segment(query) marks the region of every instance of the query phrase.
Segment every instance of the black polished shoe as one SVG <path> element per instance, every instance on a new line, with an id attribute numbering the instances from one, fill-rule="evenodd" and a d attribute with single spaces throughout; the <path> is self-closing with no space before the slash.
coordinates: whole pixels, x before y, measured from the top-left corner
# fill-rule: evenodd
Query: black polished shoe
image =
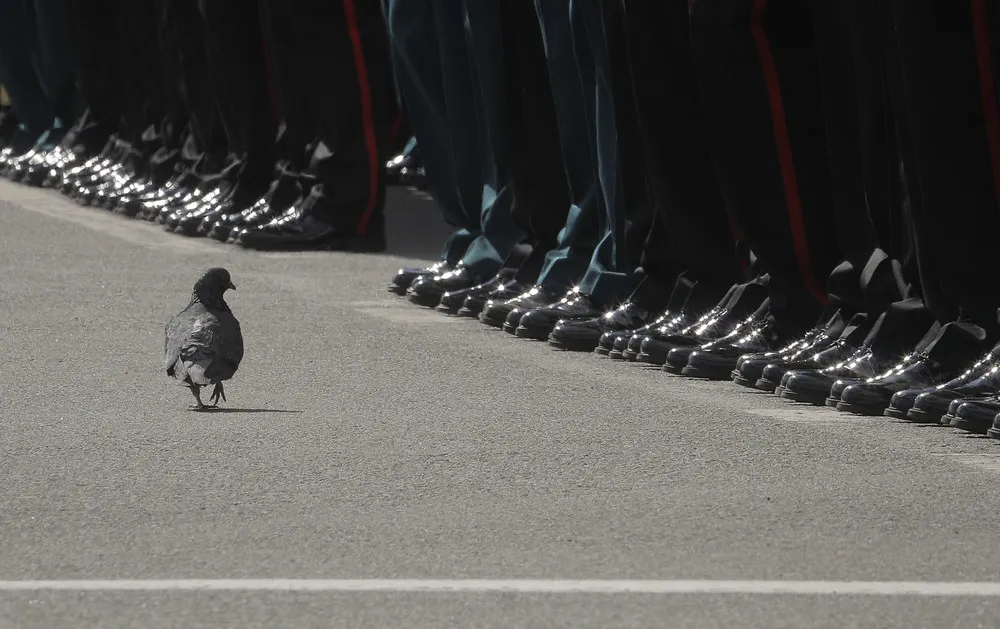
<path id="1" fill-rule="evenodd" d="M 783 387 L 786 374 L 794 370 L 821 370 L 836 364 L 840 363 L 856 354 L 861 349 L 848 340 L 841 338 L 824 348 L 808 348 L 775 362 L 768 364 L 763 370 L 760 377 L 755 384 L 755 389 L 782 394 L 778 389 Z"/>
<path id="2" fill-rule="evenodd" d="M 461 317 L 465 317 L 478 318 L 483 311 L 487 303 L 491 301 L 512 299 L 524 293 L 525 291 L 530 290 L 531 286 L 526 285 L 515 279 L 510 279 L 488 294 L 469 294 L 465 299 L 461 307 L 456 314 Z"/>
<path id="3" fill-rule="evenodd" d="M 407 291 L 412 284 L 414 280 L 421 276 L 432 276 L 444 274 L 455 268 L 446 261 L 439 261 L 427 267 L 407 267 L 399 269 L 389 285 L 388 291 L 401 296 L 405 296 Z"/>
<path id="4" fill-rule="evenodd" d="M 736 361 L 736 365 L 731 374 L 733 381 L 742 386 L 756 388 L 757 381 L 761 378 L 764 368 L 769 364 L 794 357 L 798 357 L 809 351 L 815 352 L 824 350 L 836 340 L 847 326 L 840 310 L 836 310 L 832 315 L 825 313 L 817 325 L 789 343 L 773 351 L 740 355 Z"/>
<path id="5" fill-rule="evenodd" d="M 57 146 L 43 161 L 37 163 L 29 164 L 22 178 L 22 182 L 33 187 L 44 187 L 47 181 L 58 176 L 78 163 L 79 157 L 72 149 Z"/>
<path id="6" fill-rule="evenodd" d="M 197 209 L 181 216 L 173 227 L 175 233 L 191 237 L 205 236 L 215 222 L 224 215 L 235 214 L 239 212 L 231 201 L 231 188 L 221 188 L 218 194 L 203 204 Z"/>
<path id="7" fill-rule="evenodd" d="M 515 333 L 518 338 L 523 338 L 542 341 L 546 340 L 560 321 L 570 321 L 594 318 L 600 316 L 602 311 L 600 307 L 590 296 L 577 292 L 572 296 L 541 308 L 526 312 L 519 320 Z"/>
<path id="8" fill-rule="evenodd" d="M 987 430 L 987 436 L 996 439 L 1000 439 L 1000 413 L 994 419 L 993 426 Z"/>
<path id="9" fill-rule="evenodd" d="M 158 221 L 163 224 L 166 230 L 171 231 L 175 231 L 183 220 L 190 215 L 203 215 L 209 208 L 214 207 L 219 200 L 226 192 L 220 188 L 216 188 L 207 192 L 193 201 L 175 206 L 168 210 L 161 211 L 161 215 Z"/>
<path id="10" fill-rule="evenodd" d="M 695 350 L 689 356 L 687 364 L 681 371 L 683 376 L 720 380 L 730 379 L 740 357 L 750 354 L 764 354 L 778 351 L 784 347 L 793 347 L 780 333 L 771 317 L 765 317 L 753 322 L 739 338 L 727 340 L 720 339 Z M 808 343 L 811 338 L 807 338 L 796 343 Z"/>
<path id="11" fill-rule="evenodd" d="M 804 338 L 792 344 L 772 358 L 767 355 L 747 355 L 740 358 L 733 373 L 734 383 L 773 393 L 778 388 L 785 373 L 791 370 L 821 369 L 840 362 L 852 356 L 862 344 L 870 329 L 867 316 L 859 313 L 846 322 L 838 312 L 823 325 L 809 332 Z"/>
<path id="12" fill-rule="evenodd" d="M 164 224 L 167 218 L 180 208 L 189 207 L 193 209 L 197 207 L 205 193 L 201 188 L 196 187 L 186 190 L 176 189 L 173 194 L 163 197 L 159 197 L 141 202 L 141 206 L 138 216 L 144 220 Z"/>
<path id="13" fill-rule="evenodd" d="M 950 423 L 951 427 L 978 434 L 989 435 L 994 426 L 996 417 L 1000 412 L 1000 399 L 994 397 L 975 400 L 965 400 L 958 407 Z"/>
<path id="14" fill-rule="evenodd" d="M 930 389 L 911 392 L 902 392 L 894 396 L 886 415 L 921 423 L 937 423 L 948 411 L 950 405 L 954 400 L 997 394 L 1000 390 L 1000 345 L 992 350 L 953 380 Z"/>
<path id="15" fill-rule="evenodd" d="M 464 304 L 466 299 L 474 295 L 484 297 L 503 287 L 513 275 L 512 271 L 505 269 L 495 276 L 486 281 L 471 287 L 446 292 L 441 295 L 435 309 L 440 312 L 454 316 Z"/>
<path id="16" fill-rule="evenodd" d="M 886 371 L 900 363 L 897 359 L 878 355 L 864 345 L 857 353 L 842 362 L 820 370 L 791 370 L 782 377 L 782 397 L 793 401 L 813 404 L 835 406 L 840 400 L 840 394 L 847 385 L 866 380 Z M 911 355 L 902 360 L 913 360 Z"/>
<path id="17" fill-rule="evenodd" d="M 511 334 L 515 333 L 520 317 L 525 312 L 529 310 L 542 307 L 558 299 L 559 295 L 555 290 L 542 286 L 536 285 L 519 295 L 506 299 L 491 299 L 487 301 L 479 317 L 480 322 L 490 326 L 503 329 Z M 508 318 L 515 318 L 508 324 Z M 514 326 L 508 329 L 508 325 Z"/>
<path id="18" fill-rule="evenodd" d="M 750 315 L 743 319 L 735 322 L 726 314 L 719 322 L 712 322 L 704 328 L 696 327 L 695 333 L 690 335 L 682 334 L 676 335 L 672 340 L 674 345 L 667 354 L 661 370 L 678 375 L 682 375 L 684 369 L 688 367 L 690 357 L 697 351 L 737 342 L 752 331 L 755 327 L 761 325 L 765 316 L 758 312 Z M 729 331 L 723 335 L 719 333 Z M 708 335 L 712 338 L 703 338 Z"/>
<path id="19" fill-rule="evenodd" d="M 967 401 L 987 401 L 994 396 L 986 396 L 982 398 L 962 398 L 954 400 L 950 402 L 946 413 L 940 417 L 939 424 L 943 426 L 950 426 L 952 421 L 955 417 L 959 407 Z"/>
<path id="20" fill-rule="evenodd" d="M 411 185 L 407 179 L 407 175 L 421 167 L 421 161 L 415 154 L 400 153 L 386 163 L 385 168 L 388 185 Z"/>
<path id="21" fill-rule="evenodd" d="M 664 311 L 651 321 L 634 329 L 613 330 L 604 333 L 600 338 L 597 346 L 594 350 L 595 354 L 618 360 L 624 359 L 633 360 L 638 353 L 638 345 L 635 352 L 630 358 L 626 358 L 625 353 L 628 348 L 629 341 L 634 337 L 638 337 L 637 344 L 641 344 L 641 340 L 649 329 L 665 326 L 670 321 L 679 317 L 676 313 Z"/>
<path id="22" fill-rule="evenodd" d="M 321 213 L 309 200 L 302 204 L 291 207 L 283 215 L 264 225 L 240 234 L 235 243 L 247 249 L 291 251 L 328 251 L 383 252 L 386 248 L 384 222 L 381 216 L 371 221 L 365 234 L 359 234 L 354 228 L 338 227 L 334 222 L 341 222 L 335 214 Z"/>
<path id="23" fill-rule="evenodd" d="M 921 353 L 911 362 L 903 363 L 884 373 L 866 382 L 854 383 L 844 388 L 836 408 L 841 411 L 861 415 L 882 415 L 889 406 L 894 394 L 904 390 L 928 388 L 952 379 L 957 375 L 954 370 L 933 359 L 929 355 Z"/>
<path id="24" fill-rule="evenodd" d="M 429 276 L 423 276 L 416 279 L 406 292 L 408 297 L 414 304 L 432 308 L 438 306 L 446 293 L 458 291 L 474 287 L 484 282 L 484 278 L 479 277 L 463 264 L 459 264 L 456 268 L 439 275 Z"/>
<path id="25" fill-rule="evenodd" d="M 131 218 L 137 214 L 129 212 L 129 200 L 135 198 L 142 198 L 156 193 L 158 187 L 145 177 L 137 176 L 126 185 L 116 190 L 109 195 L 103 206 L 113 212 Z"/>
<path id="26" fill-rule="evenodd" d="M 56 168 L 63 169 L 75 159 L 75 154 L 71 151 L 60 146 L 56 146 L 50 150 L 40 150 L 36 149 L 28 152 L 19 159 L 9 164 L 4 174 L 8 179 L 36 187 L 41 186 L 50 170 Z"/>
<path id="27" fill-rule="evenodd" d="M 732 286 L 710 310 L 693 322 L 685 320 L 682 326 L 664 326 L 648 330 L 641 342 L 638 360 L 661 366 L 664 371 L 679 374 L 687 364 L 687 359 L 694 350 L 703 345 L 734 334 L 752 319 L 751 315 L 765 303 L 767 290 L 764 284 L 753 282 Z M 682 311 L 687 312 L 689 307 L 686 302 Z"/>
<path id="28" fill-rule="evenodd" d="M 415 166 L 406 166 L 400 169 L 398 179 L 402 185 L 410 186 L 422 190 L 427 190 L 427 185 L 426 172 L 425 167 L 421 165 Z"/>
<path id="29" fill-rule="evenodd" d="M 562 320 L 557 323 L 548 337 L 549 344 L 557 348 L 570 351 L 595 351 L 599 353 L 601 343 L 606 335 L 617 333 L 628 333 L 649 323 L 656 315 L 636 301 L 628 301 L 622 306 L 599 317 L 582 320 Z"/>
<path id="30" fill-rule="evenodd" d="M 194 188 L 197 182 L 196 178 L 191 175 L 178 175 L 159 187 L 152 185 L 147 189 L 138 187 L 119 197 L 114 212 L 123 216 L 132 217 L 150 218 L 146 209 L 147 204 L 165 202 L 189 194 Z"/>
<path id="31" fill-rule="evenodd" d="M 668 318 L 662 325 L 649 327 L 640 335 L 635 335 L 630 339 L 627 351 L 635 352 L 638 361 L 660 366 L 666 363 L 669 352 L 678 347 L 685 346 L 696 347 L 727 334 L 741 322 L 730 317 L 727 309 L 716 307 L 692 323 L 683 313 L 673 318 Z"/>

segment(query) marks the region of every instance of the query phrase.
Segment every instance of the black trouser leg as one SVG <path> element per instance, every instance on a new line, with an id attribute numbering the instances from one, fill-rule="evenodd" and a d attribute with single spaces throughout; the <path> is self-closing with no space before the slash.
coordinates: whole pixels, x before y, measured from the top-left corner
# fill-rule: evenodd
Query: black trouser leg
<path id="1" fill-rule="evenodd" d="M 163 117 L 163 87 L 157 48 L 156 14 L 152 3 L 129 0 L 119 0 L 116 4 L 120 66 L 119 80 L 123 96 L 123 108 L 119 139 L 126 152 L 125 158 L 132 169 L 142 169 L 161 144 L 157 127 Z"/>
<path id="2" fill-rule="evenodd" d="M 179 54 L 180 29 L 186 27 L 178 22 L 178 0 L 156 0 L 153 5 L 155 16 L 154 21 L 158 75 L 160 79 L 160 92 L 162 99 L 162 119 L 158 122 L 157 133 L 161 147 L 151 158 L 148 172 L 151 183 L 156 186 L 161 186 L 179 170 L 190 169 L 191 165 L 184 162 L 182 150 L 187 135 L 190 131 L 188 114 L 182 95 L 182 74 Z"/>
<path id="3" fill-rule="evenodd" d="M 706 108 L 710 113 L 709 125 L 724 194 L 738 225 L 769 277 L 770 305 L 778 325 L 791 332 L 812 325 L 828 300 L 824 281 L 840 261 L 830 195 L 830 183 L 811 16 L 807 4 L 796 0 L 694 0 L 691 7 L 692 41 Z"/>
<path id="4" fill-rule="evenodd" d="M 996 314 L 1000 301 L 1000 263 L 995 235 L 1000 232 L 1000 109 L 997 102 L 994 53 L 998 34 L 989 27 L 997 9 L 985 0 L 938 2 L 930 0 L 892 1 L 893 15 L 902 79 L 896 102 L 906 103 L 901 123 L 912 144 L 912 167 L 907 163 L 907 185 L 919 191 L 920 204 L 915 210 L 918 264 L 924 299 L 938 321 L 944 322 L 967 316 L 995 337 L 998 333 Z"/>
<path id="5" fill-rule="evenodd" d="M 32 53 L 37 47 L 37 33 L 29 3 L 22 1 L 8 1 L 0 3 L 0 81 L 5 88 L 21 124 L 26 126 L 33 140 L 37 138 L 53 124 L 55 113 L 35 65 Z M 28 147 L 22 146 L 18 150 L 23 150 Z"/>
<path id="6" fill-rule="evenodd" d="M 636 107 L 628 44 L 629 35 L 626 29 L 624 11 L 627 4 L 611 0 L 600 0 L 604 33 L 607 44 L 610 67 L 610 81 L 614 102 L 620 176 L 625 212 L 624 242 L 615 246 L 624 248 L 626 255 L 624 272 L 630 272 L 640 266 L 645 244 L 648 239 L 654 218 L 653 202 L 647 176 L 647 168 Z M 668 287 L 673 285 L 676 274 L 666 277 Z"/>
<path id="7" fill-rule="evenodd" d="M 42 86 L 52 107 L 53 113 L 65 125 L 71 125 L 79 113 L 79 100 L 75 80 L 74 57 L 71 37 L 70 0 L 30 0 L 29 4 L 33 14 L 33 19 L 37 33 L 37 47 L 34 53 L 35 66 L 38 68 Z"/>
<path id="8" fill-rule="evenodd" d="M 175 0 L 174 17 L 178 26 L 177 55 L 180 80 L 180 91 L 188 115 L 189 131 L 182 149 L 182 159 L 185 164 L 191 164 L 190 171 L 201 179 L 201 186 L 207 188 L 217 185 L 222 174 L 228 152 L 227 139 L 219 120 L 214 93 L 215 87 L 207 70 L 207 63 L 203 39 L 204 35 L 196 0 Z"/>
<path id="9" fill-rule="evenodd" d="M 389 133 L 397 115 L 383 14 L 378 3 L 358 0 L 295 0 L 291 17 L 295 37 L 287 53 L 296 81 L 302 81 L 308 94 L 309 113 L 319 133 L 319 142 L 311 154 L 310 167 L 318 182 L 312 189 L 309 201 L 316 212 L 345 232 L 365 236 L 372 230 L 382 230 L 385 183 L 383 165 L 388 154 Z"/>
<path id="10" fill-rule="evenodd" d="M 668 281 L 683 272 L 689 279 L 725 289 L 740 279 L 740 267 L 724 198 L 721 193 L 709 147 L 705 142 L 707 130 L 698 89 L 691 49 L 686 0 L 634 0 L 625 4 L 631 68 L 641 135 L 656 209 L 655 224 L 644 247 L 641 265 L 646 274 Z"/>
<path id="11" fill-rule="evenodd" d="M 827 286 L 831 301 L 851 311 L 867 313 L 873 320 L 892 303 L 904 297 L 905 285 L 898 262 L 892 260 L 880 246 L 875 217 L 883 228 L 881 236 L 888 239 L 886 249 L 892 250 L 893 244 L 905 235 L 892 194 L 898 165 L 893 138 L 889 132 L 884 79 L 885 64 L 878 46 L 878 29 L 872 0 L 820 0 L 812 3 L 817 55 L 829 160 L 835 238 L 843 260 L 831 274 Z"/>
<path id="12" fill-rule="evenodd" d="M 559 141 L 558 124 L 540 26 L 533 0 L 510 0 L 500 3 L 505 64 L 506 114 L 509 132 L 508 143 L 509 167 L 514 199 L 512 211 L 519 225 L 539 243 L 535 246 L 547 249 L 555 248 L 560 231 L 566 223 L 570 202 L 565 168 Z"/>
<path id="13" fill-rule="evenodd" d="M 235 168 L 235 185 L 230 199 L 238 210 L 246 207 L 266 191 L 274 171 L 276 124 L 270 104 L 259 8 L 256 2 L 222 3 L 212 0 L 199 0 L 199 9 L 210 36 L 205 41 L 210 76 L 217 87 L 215 92 L 222 125 L 226 133 L 230 150 L 230 168 Z"/>
<path id="14" fill-rule="evenodd" d="M 119 33 L 115 20 L 113 3 L 77 1 L 69 4 L 74 54 L 76 61 L 76 69 L 81 98 L 87 109 L 77 126 L 75 142 L 84 155 L 97 154 L 116 130 L 122 118 L 123 95 L 120 77 L 120 45 L 118 39 Z"/>

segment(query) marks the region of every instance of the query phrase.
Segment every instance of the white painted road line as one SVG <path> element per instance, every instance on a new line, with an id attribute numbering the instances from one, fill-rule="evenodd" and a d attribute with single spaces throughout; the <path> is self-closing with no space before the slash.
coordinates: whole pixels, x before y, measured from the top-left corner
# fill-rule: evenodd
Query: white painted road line
<path id="1" fill-rule="evenodd" d="M 0 581 L 0 592 L 30 591 L 237 591 L 314 592 L 451 593 L 616 594 L 753 594 L 786 595 L 870 595 L 877 596 L 978 597 L 1000 596 L 1000 582 L 811 581 L 701 580 L 477 580 L 389 579 L 169 579 L 165 580 L 48 580 Z"/>

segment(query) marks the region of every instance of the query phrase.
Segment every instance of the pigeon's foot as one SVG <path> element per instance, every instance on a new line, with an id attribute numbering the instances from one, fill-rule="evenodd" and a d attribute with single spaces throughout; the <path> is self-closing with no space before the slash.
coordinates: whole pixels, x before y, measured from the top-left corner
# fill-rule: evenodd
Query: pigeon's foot
<path id="1" fill-rule="evenodd" d="M 189 388 L 194 396 L 197 403 L 191 407 L 190 406 L 191 410 L 203 411 L 208 408 L 202 401 L 200 397 L 200 387 L 196 385 L 190 385 Z"/>
<path id="2" fill-rule="evenodd" d="M 220 399 L 220 397 L 222 401 L 227 401 L 226 399 L 222 382 L 218 382 L 215 386 L 212 394 L 209 400 L 213 402 L 214 407 L 217 407 Z"/>

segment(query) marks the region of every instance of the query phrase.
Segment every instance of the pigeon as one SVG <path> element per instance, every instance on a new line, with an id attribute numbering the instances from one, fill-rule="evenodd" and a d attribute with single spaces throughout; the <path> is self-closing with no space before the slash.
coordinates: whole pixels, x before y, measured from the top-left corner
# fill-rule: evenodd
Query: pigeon
<path id="1" fill-rule="evenodd" d="M 210 268 L 194 284 L 191 300 L 187 307 L 169 320 L 165 327 L 165 367 L 167 375 L 184 382 L 196 398 L 195 411 L 209 408 L 201 400 L 200 391 L 203 386 L 215 385 L 210 400 L 216 408 L 220 399 L 226 401 L 223 383 L 234 376 L 244 355 L 244 348 L 240 324 L 224 300 L 225 290 L 235 290 L 229 271 L 224 268 Z"/>

